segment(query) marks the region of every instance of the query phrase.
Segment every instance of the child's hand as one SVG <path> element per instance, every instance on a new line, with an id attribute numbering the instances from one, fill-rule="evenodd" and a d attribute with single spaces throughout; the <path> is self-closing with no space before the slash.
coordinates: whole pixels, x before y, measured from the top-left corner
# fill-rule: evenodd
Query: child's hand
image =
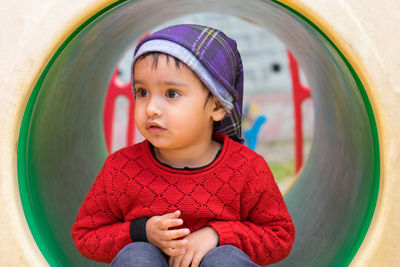
<path id="1" fill-rule="evenodd" d="M 179 219 L 180 211 L 159 216 L 154 216 L 149 219 L 146 224 L 146 232 L 147 238 L 149 242 L 157 247 L 166 254 L 170 256 L 177 256 L 181 255 L 185 253 L 184 247 L 188 241 L 183 239 L 181 240 L 175 240 L 177 239 L 186 236 L 191 232 L 186 228 L 184 229 L 168 230 L 168 228 L 179 226 L 183 224 L 183 220 Z"/>
<path id="2" fill-rule="evenodd" d="M 218 235 L 215 230 L 211 227 L 208 226 L 192 233 L 185 238 L 188 242 L 185 247 L 185 254 L 178 256 L 173 256 L 169 258 L 169 267 L 187 267 L 189 266 L 194 267 L 198 267 L 200 263 L 203 258 L 211 249 L 215 248 L 218 244 Z"/>

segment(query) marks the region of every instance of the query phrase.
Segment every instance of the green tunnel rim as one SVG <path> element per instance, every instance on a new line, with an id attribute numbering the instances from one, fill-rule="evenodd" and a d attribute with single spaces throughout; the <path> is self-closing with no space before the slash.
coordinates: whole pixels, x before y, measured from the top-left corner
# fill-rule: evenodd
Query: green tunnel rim
<path id="1" fill-rule="evenodd" d="M 60 46 L 50 60 L 41 74 L 29 98 L 22 120 L 18 142 L 17 163 L 18 180 L 20 196 L 24 213 L 30 230 L 37 245 L 46 260 L 50 266 L 57 266 L 59 262 L 51 252 L 35 217 L 32 205 L 32 201 L 35 197 L 35 193 L 30 190 L 27 178 L 27 156 L 28 137 L 32 114 L 36 99 L 43 82 L 52 66 L 65 47 L 86 27 L 100 16 L 114 8 L 124 3 L 131 2 L 131 0 L 119 0 L 104 8 L 92 16 L 76 29 Z M 296 10 L 277 0 L 271 0 L 299 18 L 319 33 L 335 50 L 345 63 L 357 85 L 367 112 L 371 130 L 372 136 L 374 155 L 374 166 L 373 177 L 368 207 L 367 211 L 356 240 L 349 254 L 341 255 L 337 262 L 347 265 L 351 262 L 361 245 L 366 235 L 372 220 L 376 205 L 379 191 L 380 177 L 380 159 L 379 140 L 376 122 L 370 101 L 363 85 L 355 70 L 340 50 L 328 36 L 315 24 L 309 19 Z"/>
<path id="2" fill-rule="evenodd" d="M 367 210 L 356 240 L 351 249 L 349 255 L 340 255 L 341 257 L 336 261 L 342 266 L 348 266 L 356 255 L 367 233 L 375 211 L 378 197 L 380 180 L 380 158 L 379 139 L 376 121 L 369 98 L 360 78 L 358 77 L 357 73 L 342 52 L 328 36 L 315 24 L 309 19 L 296 10 L 276 0 L 270 0 L 288 10 L 300 18 L 320 34 L 336 51 L 346 65 L 356 83 L 365 106 L 370 125 L 373 144 L 374 156 L 374 167 L 372 183 L 369 201 Z"/>

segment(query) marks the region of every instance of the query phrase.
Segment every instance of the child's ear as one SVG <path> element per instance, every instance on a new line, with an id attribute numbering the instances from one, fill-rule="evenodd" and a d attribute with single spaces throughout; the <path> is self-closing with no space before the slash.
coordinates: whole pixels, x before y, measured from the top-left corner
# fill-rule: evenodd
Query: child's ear
<path id="1" fill-rule="evenodd" d="M 216 121 L 220 121 L 225 117 L 226 113 L 226 112 L 221 103 L 220 103 L 214 96 L 212 100 L 213 100 L 215 104 L 214 108 L 212 112 L 212 118 L 216 123 Z"/>

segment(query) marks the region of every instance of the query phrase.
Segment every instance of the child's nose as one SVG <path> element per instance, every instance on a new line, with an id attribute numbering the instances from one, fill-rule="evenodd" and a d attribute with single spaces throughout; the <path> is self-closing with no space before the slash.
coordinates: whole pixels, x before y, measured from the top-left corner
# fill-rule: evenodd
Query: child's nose
<path id="1" fill-rule="evenodd" d="M 152 117 L 157 117 L 161 116 L 162 113 L 161 108 L 160 98 L 159 100 L 158 97 L 151 97 L 147 105 L 146 110 L 147 116 Z"/>

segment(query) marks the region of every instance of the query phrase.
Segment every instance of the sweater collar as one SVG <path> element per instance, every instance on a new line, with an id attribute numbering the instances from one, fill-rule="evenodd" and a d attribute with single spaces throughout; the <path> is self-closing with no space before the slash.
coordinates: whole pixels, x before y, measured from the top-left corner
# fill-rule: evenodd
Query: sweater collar
<path id="1" fill-rule="evenodd" d="M 213 139 L 221 143 L 222 143 L 222 148 L 218 152 L 214 160 L 210 163 L 204 166 L 195 168 L 187 168 L 189 167 L 181 168 L 175 168 L 168 165 L 160 162 L 156 159 L 152 150 L 153 145 L 147 140 L 143 141 L 144 150 L 146 155 L 152 164 L 161 169 L 165 170 L 169 172 L 180 173 L 188 173 L 192 174 L 194 173 L 206 171 L 218 164 L 224 157 L 229 146 L 229 144 L 232 140 L 226 134 L 222 133 L 213 133 Z"/>

